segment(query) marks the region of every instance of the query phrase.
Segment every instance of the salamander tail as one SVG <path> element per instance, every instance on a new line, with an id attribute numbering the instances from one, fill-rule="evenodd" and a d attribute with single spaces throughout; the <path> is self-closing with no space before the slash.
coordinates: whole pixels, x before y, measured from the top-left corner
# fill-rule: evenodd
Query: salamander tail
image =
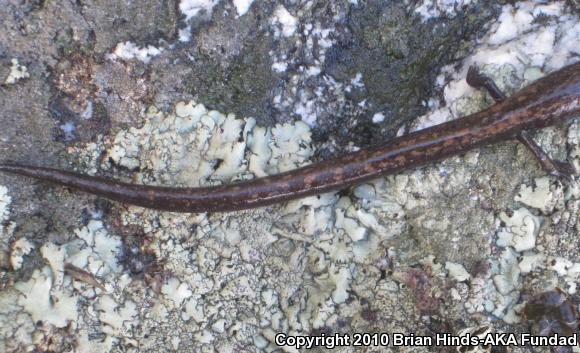
<path id="1" fill-rule="evenodd" d="M 11 172 L 15 172 L 18 168 L 16 164 L 7 161 L 5 162 L 0 162 L 0 172 L 6 172 L 10 173 Z"/>
<path id="2" fill-rule="evenodd" d="M 25 176 L 32 177 L 39 179 L 42 178 L 43 170 L 47 168 L 34 167 L 34 166 L 23 165 L 16 163 L 7 161 L 0 163 L 0 172 L 4 172 L 13 174 L 17 174 Z"/>
<path id="3" fill-rule="evenodd" d="M 1 162 L 0 165 L 0 171 L 3 172 L 10 172 L 10 165 L 11 167 L 10 163 L 5 162 Z"/>

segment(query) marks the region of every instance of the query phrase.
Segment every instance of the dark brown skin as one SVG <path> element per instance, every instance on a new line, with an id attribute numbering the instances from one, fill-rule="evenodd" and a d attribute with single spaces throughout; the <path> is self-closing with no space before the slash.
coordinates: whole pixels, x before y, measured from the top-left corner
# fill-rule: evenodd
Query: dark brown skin
<path id="1" fill-rule="evenodd" d="M 384 175 L 427 164 L 495 142 L 518 138 L 530 147 L 529 141 L 521 137 L 523 132 L 532 129 L 542 128 L 567 119 L 580 116 L 580 62 L 561 69 L 537 81 L 509 98 L 495 97 L 498 103 L 484 111 L 400 137 L 380 145 L 276 175 L 229 185 L 195 188 L 178 188 L 135 185 L 53 169 L 15 164 L 0 164 L 0 171 L 18 174 L 77 189 L 124 203 L 160 210 L 176 212 L 214 212 L 232 211 L 253 208 L 345 188 Z"/>

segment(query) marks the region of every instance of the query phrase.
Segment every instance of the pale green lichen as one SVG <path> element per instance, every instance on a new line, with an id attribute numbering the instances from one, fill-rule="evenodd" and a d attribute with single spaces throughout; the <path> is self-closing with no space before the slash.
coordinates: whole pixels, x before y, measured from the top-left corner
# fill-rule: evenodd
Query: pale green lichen
<path id="1" fill-rule="evenodd" d="M 161 290 L 164 295 L 174 303 L 175 307 L 180 307 L 184 301 L 188 298 L 192 296 L 192 292 L 189 287 L 186 283 L 182 283 L 176 278 L 170 278 L 167 283 L 163 285 L 162 290 Z"/>
<path id="2" fill-rule="evenodd" d="M 528 206 L 541 210 L 543 214 L 547 215 L 552 213 L 557 204 L 564 202 L 564 189 L 561 184 L 553 182 L 549 177 L 544 177 L 534 180 L 533 186 L 522 185 L 518 194 L 516 195 L 515 200 L 520 202 Z"/>
<path id="3" fill-rule="evenodd" d="M 516 209 L 510 217 L 504 212 L 500 214 L 500 219 L 504 222 L 505 226 L 497 234 L 498 238 L 497 243 L 501 247 L 512 246 L 516 251 L 520 252 L 533 249 L 535 245 L 536 239 L 539 232 L 542 219 L 534 215 L 528 210 L 524 208 Z"/>
<path id="4" fill-rule="evenodd" d="M 101 222 L 92 221 L 86 226 L 76 231 L 76 237 L 66 244 L 58 245 L 49 242 L 40 247 L 40 253 L 48 265 L 34 271 L 28 281 L 15 282 L 14 287 L 19 293 L 16 301 L 21 308 L 23 315 L 39 325 L 37 331 L 33 336 L 35 341 L 43 341 L 45 336 L 51 333 L 41 328 L 53 326 L 59 329 L 70 325 L 73 329 L 80 328 L 80 338 L 77 344 L 82 345 L 83 331 L 82 325 L 85 315 L 79 303 L 81 297 L 92 299 L 96 297 L 102 299 L 102 291 L 88 283 L 73 280 L 65 271 L 65 263 L 71 264 L 86 271 L 95 277 L 102 276 L 106 281 L 106 285 L 109 289 L 113 289 L 113 285 L 117 288 L 125 288 L 129 283 L 123 275 L 118 273 L 119 266 L 115 254 L 118 249 L 118 239 L 107 234 Z M 24 241 L 18 241 L 13 244 L 13 251 L 22 244 L 23 251 L 32 249 L 32 245 Z M 31 338 L 19 336 L 19 340 L 16 344 L 21 345 L 29 343 Z M 109 324 L 111 315 L 103 312 L 104 324 Z M 104 310 L 105 306 L 99 306 L 97 310 Z M 19 252 L 14 252 L 14 257 Z M 25 324 L 21 322 L 23 329 Z M 110 343 L 104 346 L 110 347 Z M 18 270 L 19 266 L 14 269 Z"/>
<path id="5" fill-rule="evenodd" d="M 0 291 L 0 348 L 4 349 L 8 352 L 19 349 L 32 347 L 32 334 L 36 328 L 35 324 L 30 315 L 25 312 L 19 302 L 20 292 L 15 289 L 6 290 Z"/>
<path id="6" fill-rule="evenodd" d="M 456 263 L 450 262 L 446 262 L 445 265 L 445 269 L 449 272 L 449 276 L 456 281 L 461 282 L 469 280 L 471 276 L 467 271 L 463 265 Z"/>
<path id="7" fill-rule="evenodd" d="M 102 328 L 103 332 L 112 336 L 122 338 L 127 342 L 133 342 L 132 335 L 133 328 L 137 323 L 138 311 L 137 304 L 129 300 L 125 300 L 119 303 L 119 299 L 109 295 L 101 295 L 95 304 L 95 308 L 99 314 L 99 319 L 102 324 Z"/>
<path id="8" fill-rule="evenodd" d="M 307 147 L 310 143 L 310 137 L 307 126 L 303 123 L 281 125 L 268 130 L 256 126 L 253 118 L 237 119 L 231 114 L 226 116 L 216 111 L 208 111 L 203 105 L 192 102 L 181 102 L 176 106 L 174 114 L 163 114 L 153 107 L 148 110 L 146 122 L 142 128 L 121 131 L 115 136 L 112 146 L 107 149 L 107 155 L 113 163 L 131 169 L 138 168 L 146 172 L 140 174 L 143 182 L 152 178 L 147 173 L 153 173 L 157 183 L 166 182 L 191 186 L 221 183 L 250 178 L 254 175 L 261 176 L 292 169 L 304 164 L 312 154 Z"/>
<path id="9" fill-rule="evenodd" d="M 52 283 L 53 279 L 53 274 L 49 267 L 45 267 L 34 271 L 31 278 L 26 282 L 19 282 L 15 284 L 15 288 L 22 294 L 18 299 L 18 303 L 31 315 L 33 322 L 43 322 L 54 326 L 58 328 L 62 328 L 68 325 L 72 321 L 76 321 L 78 316 L 77 307 L 78 297 L 63 289 L 54 287 Z"/>
<path id="10" fill-rule="evenodd" d="M 137 224 L 156 239 L 151 246 L 158 257 L 164 259 L 164 267 L 174 275 L 162 288 L 163 298 L 155 299 L 157 311 L 166 320 L 174 320 L 174 312 L 181 312 L 180 317 L 190 327 L 193 343 L 173 337 L 171 345 L 215 344 L 217 336 L 226 337 L 231 330 L 226 324 L 236 321 L 238 306 L 230 304 L 242 297 L 248 297 L 248 311 L 255 311 L 258 318 L 286 331 L 293 332 L 312 327 L 322 327 L 331 317 L 336 305 L 347 300 L 352 269 L 337 264 L 347 261 L 352 255 L 334 253 L 336 247 L 330 246 L 345 229 L 359 244 L 362 239 L 358 232 L 367 233 L 355 220 L 359 218 L 379 229 L 375 217 L 363 212 L 355 212 L 348 199 L 342 204 L 348 215 L 337 222 L 331 208 L 338 200 L 331 194 L 286 203 L 281 207 L 282 221 L 278 222 L 279 230 L 274 230 L 271 218 L 276 216 L 260 210 L 247 212 L 249 218 L 226 214 L 172 214 L 132 207 L 121 216 L 126 224 Z M 190 185 L 216 184 L 272 174 L 297 168 L 308 163 L 312 153 L 309 127 L 301 122 L 266 128 L 256 126 L 253 119 L 237 119 L 233 116 L 207 110 L 201 105 L 191 102 L 177 104 L 174 113 L 162 113 L 153 108 L 149 109 L 143 128 L 120 131 L 106 148 L 107 157 L 115 164 L 129 168 L 139 168 L 140 172 L 136 174 L 136 181 Z M 324 272 L 314 278 L 315 287 L 300 293 L 302 306 L 284 308 L 280 302 L 271 302 L 265 307 L 251 305 L 261 294 L 255 290 L 260 287 L 277 288 L 282 278 L 261 278 L 250 264 L 264 260 L 264 250 L 282 237 L 294 237 L 288 226 L 302 231 L 308 241 L 312 241 L 312 233 L 328 240 L 329 247 L 321 245 L 323 262 L 333 253 L 336 259 L 325 266 L 329 272 Z M 250 343 L 254 341 L 255 333 L 261 331 L 260 324 L 245 321 L 236 341 Z M 293 272 L 298 264 L 287 266 L 286 262 L 274 257 L 267 260 L 275 266 L 287 267 L 286 271 Z M 141 342 L 145 342 L 143 335 L 152 335 L 153 326 L 146 324 L 138 333 Z M 371 248 L 357 251 L 361 259 L 371 252 Z M 286 297 L 293 294 L 274 293 L 276 297 Z M 195 232 L 191 232 L 191 224 L 197 224 Z M 301 251 L 296 253 L 296 261 L 301 258 Z M 319 304 L 324 305 L 326 309 L 320 311 Z M 189 250 L 196 244 L 194 254 Z M 278 326 L 280 320 L 287 323 Z"/>
<path id="11" fill-rule="evenodd" d="M 23 257 L 27 255 L 34 249 L 34 245 L 29 241 L 25 238 L 20 238 L 13 243 L 11 248 L 10 255 L 10 263 L 13 269 L 18 270 L 20 269 L 24 260 Z"/>

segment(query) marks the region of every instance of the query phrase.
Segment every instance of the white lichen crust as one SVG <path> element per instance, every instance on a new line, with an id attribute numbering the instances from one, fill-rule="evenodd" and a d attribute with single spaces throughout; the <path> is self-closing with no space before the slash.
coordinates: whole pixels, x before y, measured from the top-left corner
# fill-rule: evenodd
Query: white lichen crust
<path id="1" fill-rule="evenodd" d="M 9 75 L 4 79 L 4 84 L 14 84 L 20 80 L 30 77 L 27 67 L 21 64 L 17 58 L 13 58 L 11 61 L 11 65 Z"/>

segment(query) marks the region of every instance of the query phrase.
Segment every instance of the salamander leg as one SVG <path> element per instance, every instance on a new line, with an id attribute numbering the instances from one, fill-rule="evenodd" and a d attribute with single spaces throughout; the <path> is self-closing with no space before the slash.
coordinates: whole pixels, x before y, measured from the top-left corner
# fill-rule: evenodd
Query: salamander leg
<path id="1" fill-rule="evenodd" d="M 468 72 L 466 78 L 466 82 L 472 87 L 478 89 L 485 89 L 492 97 L 496 102 L 496 103 L 500 103 L 506 99 L 506 95 L 499 89 L 495 83 L 491 78 L 483 74 L 473 65 L 469 67 Z"/>
<path id="2" fill-rule="evenodd" d="M 552 160 L 548 155 L 533 139 L 528 132 L 522 131 L 518 136 L 518 140 L 522 143 L 527 146 L 529 150 L 533 153 L 540 163 L 545 171 L 554 176 L 563 177 L 569 180 L 576 174 L 574 167 L 569 163 Z M 467 75 L 466 80 L 469 85 L 477 89 L 485 89 L 497 103 L 499 103 L 505 100 L 506 96 L 497 86 L 491 78 L 483 74 L 474 66 L 470 66 Z"/>
<path id="3" fill-rule="evenodd" d="M 552 160 L 547 154 L 533 139 L 528 132 L 522 131 L 518 136 L 518 140 L 522 143 L 527 146 L 529 150 L 533 153 L 540 163 L 545 171 L 551 175 L 559 177 L 563 177 L 571 181 L 573 176 L 576 172 L 574 168 L 570 163 Z"/>

